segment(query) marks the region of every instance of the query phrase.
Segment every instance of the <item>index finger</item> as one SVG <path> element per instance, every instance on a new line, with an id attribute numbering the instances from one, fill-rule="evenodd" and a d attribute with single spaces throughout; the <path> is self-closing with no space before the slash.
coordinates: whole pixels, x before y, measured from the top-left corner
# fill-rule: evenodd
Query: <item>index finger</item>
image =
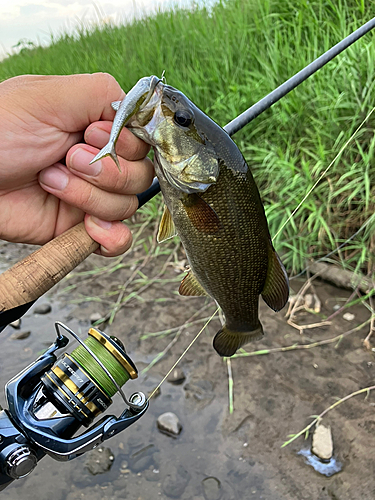
<path id="1" fill-rule="evenodd" d="M 146 156 L 150 149 L 150 145 L 149 145 L 137 137 L 124 126 L 120 134 L 116 144 L 116 148 L 117 154 L 127 160 L 133 161 L 142 159 Z M 101 149 L 108 143 L 112 126 L 112 122 L 106 121 L 100 121 L 91 124 L 85 131 L 84 138 L 86 143 L 95 147 Z"/>

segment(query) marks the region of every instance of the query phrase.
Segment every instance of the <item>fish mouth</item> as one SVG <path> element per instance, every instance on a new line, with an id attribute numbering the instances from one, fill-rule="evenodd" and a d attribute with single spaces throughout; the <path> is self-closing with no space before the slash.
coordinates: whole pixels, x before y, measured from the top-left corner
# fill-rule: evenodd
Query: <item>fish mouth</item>
<path id="1" fill-rule="evenodd" d="M 160 107 L 162 101 L 164 89 L 165 86 L 161 79 L 154 77 L 156 79 L 152 81 L 149 92 L 144 101 L 136 113 L 127 124 L 126 127 L 136 136 L 152 146 L 155 146 L 154 134 L 160 124 L 164 119 Z"/>
<path id="2" fill-rule="evenodd" d="M 150 78 L 150 89 L 148 94 L 145 99 L 145 100 L 142 105 L 141 109 L 145 109 L 143 108 L 149 103 L 153 96 L 155 92 L 156 88 L 159 83 L 163 83 L 161 84 L 164 85 L 162 79 L 157 77 L 154 75 L 153 74 Z"/>

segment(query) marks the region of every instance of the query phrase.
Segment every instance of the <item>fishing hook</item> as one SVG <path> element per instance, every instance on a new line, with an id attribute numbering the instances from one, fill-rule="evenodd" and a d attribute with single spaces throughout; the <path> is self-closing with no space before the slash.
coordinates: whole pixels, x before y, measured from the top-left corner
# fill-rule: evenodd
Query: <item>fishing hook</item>
<path id="1" fill-rule="evenodd" d="M 297 73 L 274 90 L 223 127 L 230 137 L 243 128 L 254 119 L 273 105 L 308 78 L 320 69 L 355 42 L 375 27 L 375 17 L 374 17 L 323 54 Z M 155 178 L 150 188 L 137 196 L 140 208 L 160 191 L 159 181 Z"/>

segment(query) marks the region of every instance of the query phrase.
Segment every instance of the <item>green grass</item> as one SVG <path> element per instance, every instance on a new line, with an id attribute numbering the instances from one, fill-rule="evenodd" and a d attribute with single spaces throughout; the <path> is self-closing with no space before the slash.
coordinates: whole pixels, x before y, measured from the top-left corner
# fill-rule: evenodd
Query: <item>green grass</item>
<path id="1" fill-rule="evenodd" d="M 63 35 L 53 39 L 49 48 L 27 48 L 0 63 L 0 80 L 20 74 L 60 74 L 102 71 L 113 73 L 126 91 L 142 76 L 165 72 L 168 83 L 180 89 L 222 126 L 373 16 L 372 1 L 359 0 L 234 0 L 218 3 L 211 9 L 195 7 L 190 10 L 183 9 L 157 14 L 122 27 L 104 25 L 94 28 L 79 27 L 74 36 Z M 279 228 L 370 110 L 375 104 L 375 36 L 368 34 L 236 135 L 235 139 L 254 172 L 265 206 L 272 236 Z M 358 230 L 375 210 L 374 114 L 306 201 L 298 213 L 276 239 L 275 243 L 290 273 L 295 273 L 304 268 L 306 256 L 319 257 L 334 249 Z M 375 219 L 335 257 L 346 267 L 371 271 L 374 262 L 375 240 Z M 159 202 L 145 209 L 145 217 L 156 216 Z"/>

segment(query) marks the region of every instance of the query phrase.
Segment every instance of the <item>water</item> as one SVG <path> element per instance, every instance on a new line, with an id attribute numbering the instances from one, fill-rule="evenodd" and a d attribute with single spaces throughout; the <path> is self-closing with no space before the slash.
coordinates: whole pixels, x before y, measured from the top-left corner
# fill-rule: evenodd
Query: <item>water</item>
<path id="1" fill-rule="evenodd" d="M 58 462 L 48 457 L 44 458 L 29 477 L 16 481 L 2 492 L 2 500 L 35 499 L 73 500 L 87 498 L 94 500 L 126 499 L 131 500 L 148 500 L 176 498 L 187 500 L 231 500 L 248 497 L 274 499 L 279 498 L 265 481 L 264 467 L 243 457 L 244 444 L 239 438 L 223 437 L 220 426 L 227 411 L 227 400 L 223 396 L 217 397 L 210 382 L 204 381 L 177 386 L 165 382 L 161 389 L 161 395 L 152 400 L 146 415 L 130 428 L 104 443 L 112 452 L 115 458 L 111 469 L 106 473 L 94 476 L 86 469 L 87 454 L 70 462 Z M 31 335 L 26 340 L 12 340 L 11 335 L 15 330 L 8 326 L 1 335 L 1 370 L 0 383 L 3 387 L 7 381 L 35 359 L 55 339 L 54 321 L 61 320 L 83 337 L 90 327 L 88 322 L 75 320 L 71 315 L 72 307 L 62 307 L 55 301 L 52 305 L 52 312 L 44 316 L 35 315 L 32 308 L 22 320 L 22 330 L 31 330 Z M 184 428 L 176 440 L 161 433 L 156 426 L 157 416 L 167 411 L 174 411 Z M 150 375 L 127 383 L 124 387 L 128 395 L 138 390 L 148 394 L 160 381 Z M 121 399 L 116 397 L 109 413 L 119 415 L 123 408 Z M 138 353 L 132 356 L 137 365 Z M 4 395 L 0 403 L 5 404 Z M 66 349 L 71 352 L 73 345 Z"/>
<path id="2" fill-rule="evenodd" d="M 306 463 L 310 465 L 319 473 L 328 477 L 330 477 L 335 474 L 342 470 L 342 465 L 333 455 L 329 461 L 324 461 L 320 460 L 317 456 L 312 453 L 310 449 L 302 449 L 297 453 L 305 457 Z"/>

